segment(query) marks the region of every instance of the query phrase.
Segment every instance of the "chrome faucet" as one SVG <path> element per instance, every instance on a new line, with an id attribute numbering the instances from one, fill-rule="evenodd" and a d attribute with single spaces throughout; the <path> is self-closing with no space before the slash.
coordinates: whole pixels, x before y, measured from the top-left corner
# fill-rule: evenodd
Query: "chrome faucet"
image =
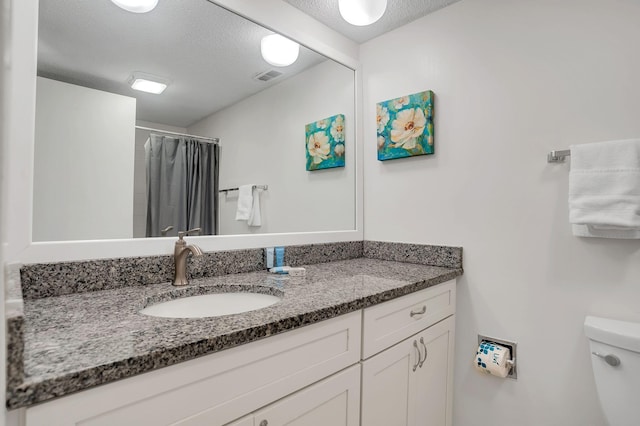
<path id="1" fill-rule="evenodd" d="M 195 245 L 187 245 L 183 238 L 184 236 L 202 230 L 199 228 L 195 228 L 190 230 L 178 232 L 178 241 L 176 241 L 174 251 L 174 257 L 175 269 L 173 286 L 183 286 L 188 284 L 188 280 L 186 276 L 186 269 L 187 257 L 190 251 L 195 256 L 201 256 L 203 253 L 199 247 Z"/>

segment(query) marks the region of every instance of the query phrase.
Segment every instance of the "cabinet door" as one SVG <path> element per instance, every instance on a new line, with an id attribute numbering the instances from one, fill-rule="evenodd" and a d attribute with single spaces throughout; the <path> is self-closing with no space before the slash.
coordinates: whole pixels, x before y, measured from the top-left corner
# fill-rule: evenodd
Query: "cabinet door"
<path id="1" fill-rule="evenodd" d="M 422 357 L 415 375 L 416 379 L 415 394 L 413 401 L 415 405 L 415 425 L 424 426 L 450 426 L 452 421 L 452 397 L 454 326 L 454 317 L 449 318 L 435 325 L 420 333 L 416 337 L 418 341 Z"/>
<path id="2" fill-rule="evenodd" d="M 355 365 L 342 372 L 289 396 L 257 412 L 254 418 L 254 426 L 260 426 L 359 426 L 360 373 L 360 365 Z"/>
<path id="3" fill-rule="evenodd" d="M 362 425 L 371 426 L 411 426 L 415 424 L 412 400 L 412 396 L 415 392 L 416 382 L 415 378 L 419 359 L 418 343 L 415 337 L 411 337 L 367 360 L 362 363 Z"/>
<path id="4" fill-rule="evenodd" d="M 362 379 L 362 426 L 451 426 L 452 410 L 453 350 L 454 316 L 444 320 L 363 362 Z"/>

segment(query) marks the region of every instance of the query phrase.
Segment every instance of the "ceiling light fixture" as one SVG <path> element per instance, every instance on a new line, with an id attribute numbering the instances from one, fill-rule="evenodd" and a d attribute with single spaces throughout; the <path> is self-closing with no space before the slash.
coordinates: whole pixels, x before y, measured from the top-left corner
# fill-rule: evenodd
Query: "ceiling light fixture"
<path id="1" fill-rule="evenodd" d="M 387 7 L 387 0 L 339 0 L 338 3 L 340 13 L 345 21 L 356 26 L 365 26 L 374 23 L 382 17 Z"/>
<path id="2" fill-rule="evenodd" d="M 137 13 L 145 13 L 150 11 L 154 9 L 158 3 L 158 0 L 110 0 L 115 4 L 121 8 L 130 12 Z"/>
<path id="3" fill-rule="evenodd" d="M 160 94 L 168 87 L 169 81 L 160 77 L 153 76 L 149 74 L 136 72 L 130 77 L 128 81 L 132 89 L 149 93 L 156 94 Z"/>
<path id="4" fill-rule="evenodd" d="M 273 34 L 263 37 L 261 40 L 261 54 L 265 61 L 274 66 L 281 67 L 287 66 L 292 64 L 297 60 L 299 53 L 299 44 L 292 41 L 278 34 Z"/>

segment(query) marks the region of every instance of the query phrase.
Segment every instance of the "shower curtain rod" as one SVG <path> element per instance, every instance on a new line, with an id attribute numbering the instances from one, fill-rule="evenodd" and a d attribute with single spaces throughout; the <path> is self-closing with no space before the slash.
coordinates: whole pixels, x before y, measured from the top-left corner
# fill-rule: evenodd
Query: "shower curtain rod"
<path id="1" fill-rule="evenodd" d="M 180 133 L 151 128 L 147 127 L 139 126 L 135 126 L 136 129 L 144 130 L 149 131 L 166 134 L 180 136 L 188 137 L 196 139 L 206 140 L 219 145 L 220 143 L 218 138 L 213 138 L 194 135 Z"/>

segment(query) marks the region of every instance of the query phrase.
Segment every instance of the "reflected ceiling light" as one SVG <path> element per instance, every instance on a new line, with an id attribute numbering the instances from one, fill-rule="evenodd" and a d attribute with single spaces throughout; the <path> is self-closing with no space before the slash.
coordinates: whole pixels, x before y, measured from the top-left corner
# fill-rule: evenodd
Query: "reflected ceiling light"
<path id="1" fill-rule="evenodd" d="M 293 64 L 297 60 L 299 53 L 299 44 L 292 41 L 278 34 L 274 34 L 263 37 L 261 40 L 261 54 L 265 61 L 274 66 L 283 67 Z"/>
<path id="2" fill-rule="evenodd" d="M 356 26 L 365 26 L 373 23 L 380 19 L 386 10 L 387 0 L 339 0 L 338 3 L 340 13 L 345 21 Z"/>
<path id="3" fill-rule="evenodd" d="M 153 76 L 149 74 L 135 72 L 128 80 L 130 85 L 132 89 L 149 93 L 156 94 L 161 94 L 167 87 L 169 82 L 166 80 L 159 77 Z"/>
<path id="4" fill-rule="evenodd" d="M 158 0 L 110 0 L 115 4 L 121 8 L 130 12 L 137 13 L 145 13 L 150 11 L 154 9 L 158 3 Z"/>

